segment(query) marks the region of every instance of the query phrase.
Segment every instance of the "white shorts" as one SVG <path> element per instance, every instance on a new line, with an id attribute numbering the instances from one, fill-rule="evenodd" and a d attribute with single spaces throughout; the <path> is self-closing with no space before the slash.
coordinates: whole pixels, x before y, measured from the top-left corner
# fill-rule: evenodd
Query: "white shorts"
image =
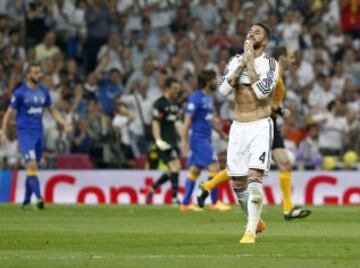
<path id="1" fill-rule="evenodd" d="M 264 170 L 264 175 L 267 175 L 270 165 L 272 143 L 273 141 L 273 123 L 271 118 L 265 118 L 250 122 L 245 123 L 233 121 L 230 130 L 227 154 L 227 170 L 229 176 L 247 176 L 249 168 Z"/>

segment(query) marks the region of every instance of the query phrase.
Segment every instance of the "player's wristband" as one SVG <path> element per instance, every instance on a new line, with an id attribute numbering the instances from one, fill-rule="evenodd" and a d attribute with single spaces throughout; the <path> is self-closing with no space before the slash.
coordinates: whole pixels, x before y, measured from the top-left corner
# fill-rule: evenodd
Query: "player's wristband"
<path id="1" fill-rule="evenodd" d="M 227 80 L 226 78 L 222 84 L 221 84 L 219 88 L 219 92 L 223 95 L 226 96 L 233 92 L 234 88 L 231 86 Z"/>

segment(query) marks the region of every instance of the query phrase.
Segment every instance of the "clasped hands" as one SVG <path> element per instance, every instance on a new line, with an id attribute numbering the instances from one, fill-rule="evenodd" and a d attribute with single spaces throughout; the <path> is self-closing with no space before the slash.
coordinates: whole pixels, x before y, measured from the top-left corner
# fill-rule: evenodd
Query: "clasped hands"
<path id="1" fill-rule="evenodd" d="M 232 87 L 236 87 L 237 84 L 239 80 L 241 74 L 243 70 L 247 65 L 252 64 L 253 64 L 254 58 L 254 54 L 253 56 L 254 51 L 253 46 L 253 41 L 249 39 L 247 39 L 244 44 L 244 52 L 241 58 L 238 62 L 238 65 L 234 72 L 229 78 L 229 83 Z"/>

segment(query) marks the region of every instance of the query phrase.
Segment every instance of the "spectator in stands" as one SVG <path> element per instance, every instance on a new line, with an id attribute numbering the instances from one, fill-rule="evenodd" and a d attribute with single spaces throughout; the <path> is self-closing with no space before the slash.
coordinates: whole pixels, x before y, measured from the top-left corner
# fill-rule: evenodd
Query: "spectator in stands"
<path id="1" fill-rule="evenodd" d="M 285 12 L 284 17 L 284 21 L 277 26 L 277 30 L 282 37 L 282 39 L 286 48 L 290 51 L 295 51 L 299 50 L 299 42 L 300 38 L 299 38 L 302 30 L 301 21 L 295 15 L 296 10 L 290 9 L 289 9 Z"/>
<path id="2" fill-rule="evenodd" d="M 134 61 L 133 63 L 131 49 L 129 48 L 124 48 L 121 53 L 121 61 L 123 69 L 122 70 L 122 75 L 123 79 L 122 83 L 125 85 L 135 68 Z"/>
<path id="3" fill-rule="evenodd" d="M 352 108 L 348 107 L 346 117 L 347 117 L 347 121 L 349 128 L 348 137 L 347 135 L 345 150 L 343 151 L 347 151 L 351 150 L 357 152 L 357 154 L 360 154 L 360 142 L 359 138 L 360 134 L 360 128 L 359 111 Z"/>
<path id="4" fill-rule="evenodd" d="M 27 60 L 26 59 L 26 55 L 25 50 L 21 42 L 20 32 L 16 30 L 14 30 L 9 33 L 10 37 L 10 41 L 9 46 L 11 59 L 14 60 L 19 59 L 23 61 Z"/>
<path id="5" fill-rule="evenodd" d="M 73 29 L 71 22 L 71 17 L 73 14 L 75 8 L 72 1 L 64 0 L 58 0 L 54 2 L 50 11 L 51 13 L 51 18 L 53 22 L 53 28 L 58 38 L 57 44 L 61 49 L 63 51 L 66 53 L 68 52 L 67 49 L 68 41 L 72 33 Z"/>
<path id="6" fill-rule="evenodd" d="M 109 71 L 108 76 L 101 79 L 99 83 L 99 87 L 97 96 L 98 100 L 99 101 L 102 108 L 103 113 L 104 112 L 109 116 L 113 116 L 114 114 L 114 102 L 117 98 L 123 94 L 125 90 L 121 82 L 121 75 L 119 70 L 115 68 Z"/>
<path id="7" fill-rule="evenodd" d="M 112 69 L 116 69 L 121 70 L 123 69 L 120 57 L 121 52 L 122 48 L 121 48 L 119 40 L 119 36 L 115 33 L 111 33 L 109 36 L 108 41 L 106 44 L 102 45 L 97 55 L 97 59 L 99 62 L 101 58 L 106 57 L 107 57 L 107 62 L 102 71 L 104 72 L 108 72 Z"/>
<path id="8" fill-rule="evenodd" d="M 115 144 L 111 144 L 111 150 L 113 157 L 113 161 L 111 162 L 117 163 L 120 167 L 127 168 L 132 168 L 134 165 L 134 159 L 135 157 L 131 146 L 130 131 L 129 127 L 130 123 L 134 120 L 134 116 L 130 110 L 125 103 L 121 102 L 120 98 L 116 103 L 116 108 L 115 115 L 112 121 L 112 126 L 114 129 L 116 137 L 115 140 Z"/>
<path id="9" fill-rule="evenodd" d="M 88 119 L 84 118 L 81 118 L 76 125 L 72 139 L 72 143 L 71 150 L 72 153 L 89 153 L 90 151 L 91 145 L 91 141 L 89 131 L 89 123 Z"/>
<path id="10" fill-rule="evenodd" d="M 18 142 L 16 138 L 16 129 L 15 125 L 12 125 L 9 129 L 8 141 L 7 142 L 4 147 L 1 148 L 0 153 L 0 169 L 4 169 L 8 168 L 15 169 L 20 167 L 21 157 L 21 155 L 18 149 Z"/>
<path id="11" fill-rule="evenodd" d="M 314 120 L 320 123 L 321 127 L 319 137 L 319 145 L 322 155 L 327 156 L 340 156 L 342 153 L 343 148 L 344 150 L 346 136 L 348 135 L 349 130 L 349 126 L 345 116 L 344 105 L 341 101 L 337 100 L 333 100 L 328 103 L 327 108 L 327 112 L 320 114 L 314 116 Z"/>
<path id="12" fill-rule="evenodd" d="M 133 87 L 131 91 L 132 94 L 126 94 L 121 97 L 121 102 L 125 103 L 129 108 L 129 109 L 134 116 L 134 120 L 131 122 L 129 127 L 132 146 L 135 154 L 137 156 L 145 153 L 149 142 L 151 138 L 151 129 L 150 129 L 152 105 L 154 100 L 150 98 L 148 90 L 149 85 L 146 80 L 138 80 L 134 82 Z"/>
<path id="13" fill-rule="evenodd" d="M 154 59 L 151 57 L 145 59 L 142 67 L 134 71 L 127 82 L 126 87 L 126 91 L 129 92 L 134 88 L 134 83 L 138 81 L 141 81 L 146 80 L 147 82 L 147 86 L 151 90 L 147 92 L 149 98 L 150 98 L 154 100 L 161 95 L 161 91 L 156 87 L 157 81 L 157 72 L 154 65 Z"/>
<path id="14" fill-rule="evenodd" d="M 348 108 L 355 110 L 356 112 L 360 112 L 360 100 L 359 95 L 355 86 L 351 78 L 347 78 L 345 81 L 344 87 L 343 94 L 342 98 L 344 99 L 346 103 Z"/>
<path id="15" fill-rule="evenodd" d="M 206 47 L 207 47 L 207 43 L 206 32 L 205 34 L 204 29 L 200 20 L 196 18 L 192 20 L 191 25 L 190 31 L 187 32 L 187 35 L 194 44 L 197 50 L 200 50 Z"/>
<path id="16" fill-rule="evenodd" d="M 48 6 L 44 4 L 42 0 L 35 0 L 33 1 L 29 1 L 26 5 L 26 47 L 31 47 L 35 45 L 40 43 L 43 39 L 46 33 L 49 29 L 48 20 L 49 15 L 51 11 L 49 10 Z"/>
<path id="17" fill-rule="evenodd" d="M 50 31 L 46 33 L 42 43 L 38 44 L 35 48 L 36 58 L 37 61 L 41 61 L 45 59 L 52 59 L 56 54 L 61 53 L 59 49 L 56 45 L 56 36 L 54 32 Z"/>
<path id="18" fill-rule="evenodd" d="M 331 79 L 329 75 L 321 74 L 317 77 L 317 78 L 313 88 L 310 93 L 309 95 L 308 102 L 309 106 L 315 108 L 324 109 L 324 111 L 327 107 L 328 103 L 336 99 L 336 98 L 335 94 L 331 91 Z"/>
<path id="19" fill-rule="evenodd" d="M 343 94 L 344 84 L 345 86 L 346 77 L 343 66 L 342 62 L 339 60 L 335 60 L 332 64 L 332 72 L 333 72 L 331 84 L 331 91 L 338 97 L 339 97 Z"/>
<path id="20" fill-rule="evenodd" d="M 135 44 L 133 45 L 131 49 L 133 64 L 136 69 L 141 68 L 146 58 L 148 58 L 150 55 L 150 51 L 146 44 L 146 41 L 144 37 L 142 36 L 137 36 L 135 39 Z"/>
<path id="21" fill-rule="evenodd" d="M 152 28 L 151 22 L 149 18 L 145 17 L 143 17 L 141 21 L 141 31 L 139 34 L 144 38 L 146 46 L 149 50 L 151 54 L 153 54 L 157 52 L 159 43 L 159 37 L 158 35 Z"/>
<path id="22" fill-rule="evenodd" d="M 173 20 L 170 27 L 171 27 L 171 31 L 176 34 L 180 32 L 186 34 L 190 29 L 191 22 L 189 10 L 187 7 L 181 6 L 177 9 L 176 14 L 176 15 Z"/>
<path id="23" fill-rule="evenodd" d="M 297 151 L 297 156 L 298 160 L 303 162 L 305 169 L 313 169 L 317 167 L 321 164 L 322 158 L 322 156 L 320 152 L 319 143 L 319 128 L 320 130 L 319 124 L 314 121 L 309 121 L 312 119 L 308 118 L 310 119 L 306 124 L 307 135 L 305 139 L 300 143 L 298 153 Z"/>
<path id="24" fill-rule="evenodd" d="M 192 19 L 193 18 L 195 18 L 200 20 L 204 28 L 205 32 L 209 33 L 213 32 L 216 27 L 220 22 L 220 17 L 218 8 L 215 5 L 213 1 L 209 0 L 199 0 L 199 3 L 194 2 L 191 6 L 190 10 Z"/>
<path id="25" fill-rule="evenodd" d="M 295 52 L 295 62 L 293 66 L 290 70 L 291 79 L 291 83 L 290 88 L 291 88 L 297 92 L 301 92 L 305 87 L 309 86 L 313 83 L 315 76 L 314 78 L 314 73 L 313 66 L 307 61 L 303 58 L 303 53 L 300 49 Z"/>
<path id="26" fill-rule="evenodd" d="M 85 19 L 87 27 L 87 37 L 85 45 L 86 58 L 85 59 L 85 68 L 86 74 L 93 70 L 96 66 L 96 57 L 99 50 L 102 45 L 107 42 L 108 37 L 110 33 L 110 25 L 112 20 L 114 20 L 116 15 L 109 5 L 106 4 L 105 1 L 99 0 L 94 0 L 91 5 L 88 5 L 85 11 Z"/>

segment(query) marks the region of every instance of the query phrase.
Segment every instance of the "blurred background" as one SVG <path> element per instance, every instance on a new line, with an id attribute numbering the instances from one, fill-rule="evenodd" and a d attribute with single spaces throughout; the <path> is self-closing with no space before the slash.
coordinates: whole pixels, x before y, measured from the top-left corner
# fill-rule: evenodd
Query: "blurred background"
<path id="1" fill-rule="evenodd" d="M 280 0 L 257 1 L 234 0 L 76 0 L 0 0 L 0 122 L 8 105 L 13 91 L 24 81 L 23 71 L 31 61 L 40 61 L 44 70 L 43 84 L 49 89 L 54 104 L 74 127 L 73 133 L 65 134 L 48 114 L 43 117 L 46 139 L 46 152 L 41 167 L 45 169 L 142 169 L 146 168 L 161 169 L 164 165 L 158 161 L 158 155 L 148 134 L 151 117 L 152 104 L 162 93 L 164 81 L 167 76 L 174 76 L 182 83 L 182 89 L 178 101 L 185 102 L 187 97 L 197 86 L 197 74 L 204 69 L 214 69 L 220 76 L 231 56 L 242 51 L 247 31 L 253 23 L 263 22 L 269 26 L 272 32 L 268 51 L 270 55 L 275 47 L 284 46 L 295 55 L 295 62 L 285 73 L 285 82 L 287 94 L 284 105 L 292 114 L 285 119 L 280 117 L 279 122 L 294 169 L 302 170 L 313 169 L 357 169 L 360 147 L 360 0 L 306 0 L 302 1 Z M 5 148 L 0 148 L 0 168 L 21 168 L 23 164 L 17 143 L 14 124 L 11 130 L 10 139 Z M 233 100 L 217 95 L 215 106 L 220 115 L 222 128 L 227 131 L 231 123 Z M 223 163 L 227 143 L 214 133 L 214 145 Z"/>

